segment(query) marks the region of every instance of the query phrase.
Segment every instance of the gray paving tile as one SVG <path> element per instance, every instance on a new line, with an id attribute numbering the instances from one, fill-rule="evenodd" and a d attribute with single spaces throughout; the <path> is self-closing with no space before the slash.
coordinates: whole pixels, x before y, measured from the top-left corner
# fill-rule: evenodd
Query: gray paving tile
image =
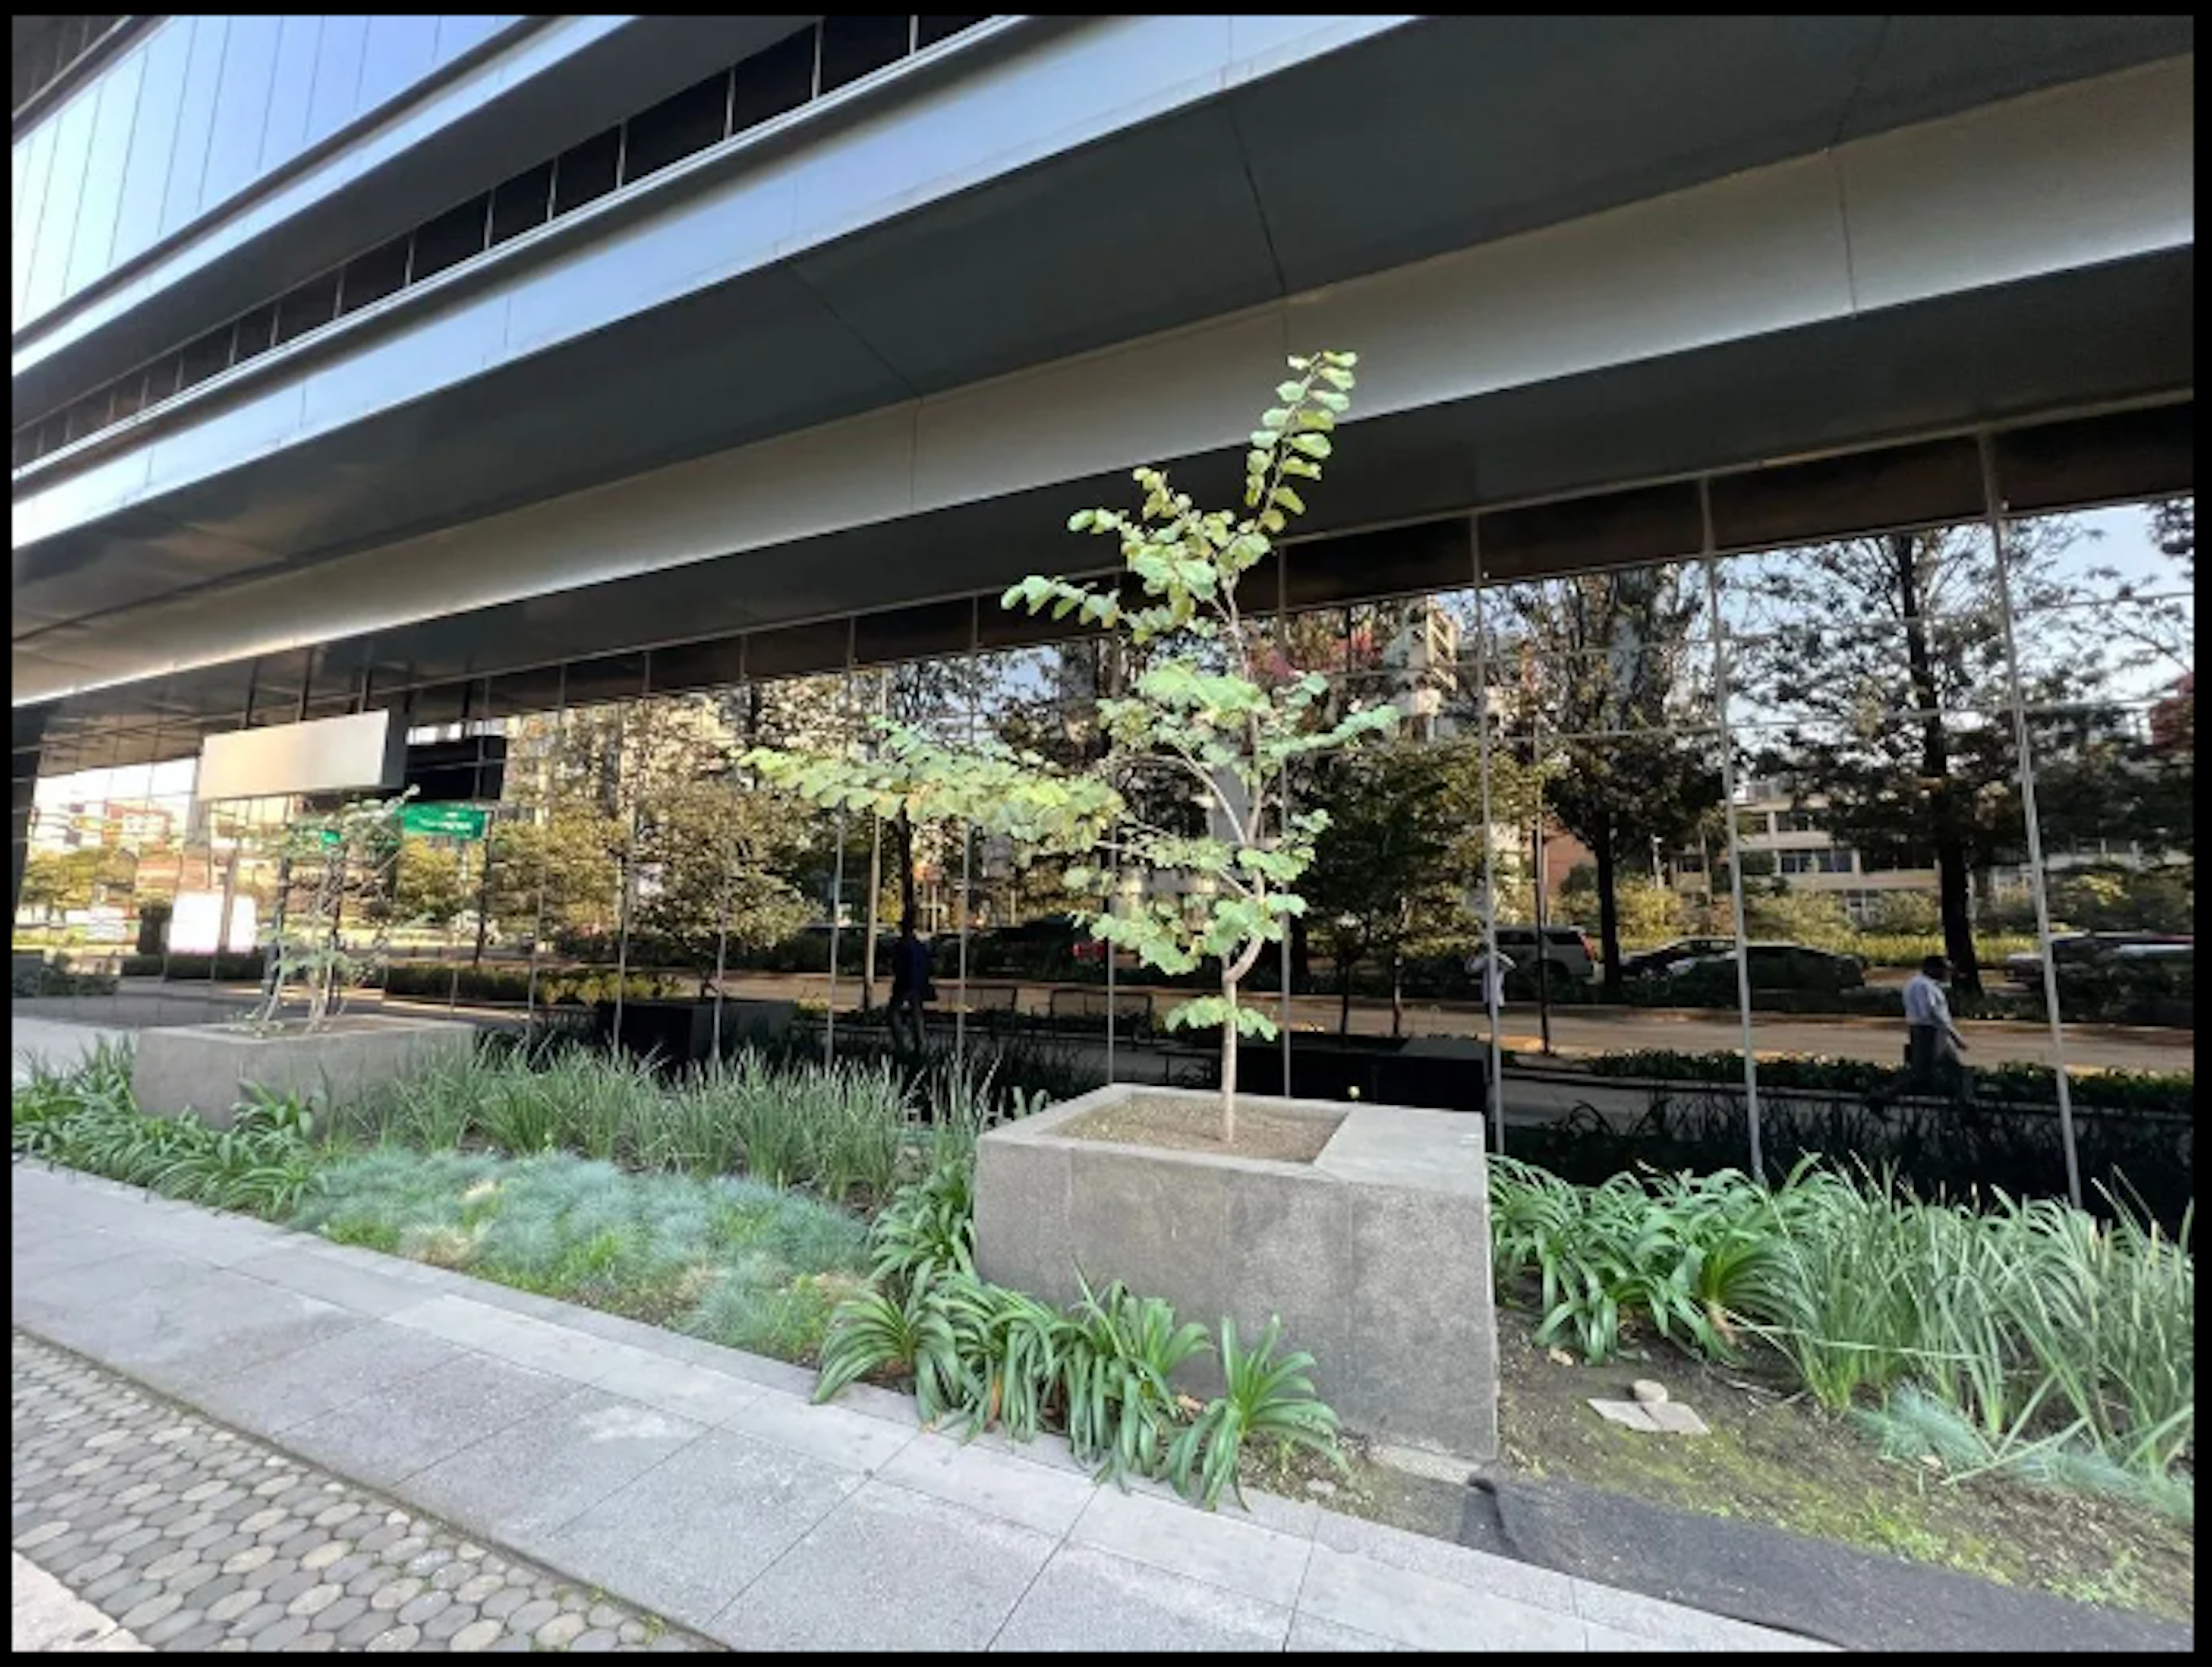
<path id="1" fill-rule="evenodd" d="M 362 1268 L 289 1244 L 234 1264 L 234 1273 L 323 1299 L 356 1313 L 380 1318 L 422 1301 L 422 1287 L 391 1270 L 401 1265 L 394 1257 L 387 1268 Z"/>
<path id="2" fill-rule="evenodd" d="M 526 1549 L 542 1542 L 550 1532 L 695 1441 L 707 1427 L 595 1389 L 584 1387 L 537 1408 L 519 1421 L 405 1479 L 403 1490 L 411 1504 L 441 1514 L 464 1527 Z"/>
<path id="3" fill-rule="evenodd" d="M 465 1352 L 451 1344 L 400 1329 L 372 1322 L 271 1360 L 251 1365 L 198 1387 L 192 1397 L 197 1404 L 228 1421 L 258 1434 L 274 1435 L 376 1391 L 462 1358 Z"/>
<path id="4" fill-rule="evenodd" d="M 1648 1635 L 1623 1630 L 1591 1622 L 1584 1622 L 1587 1647 L 1593 1651 L 1638 1652 L 1674 1652 L 1692 1647 Z"/>
<path id="5" fill-rule="evenodd" d="M 911 1428 L 920 1428 L 921 1422 L 917 1404 L 912 1396 L 866 1384 L 853 1384 L 840 1392 L 833 1403 L 841 1408 Z"/>
<path id="6" fill-rule="evenodd" d="M 663 1333 L 655 1348 L 684 1361 L 721 1372 L 805 1400 L 811 1399 L 817 1376 L 811 1369 L 675 1333 Z"/>
<path id="7" fill-rule="evenodd" d="M 696 1366 L 623 1343 L 609 1342 L 615 1354 L 612 1366 L 596 1379 L 592 1386 L 704 1424 L 721 1424 L 769 1391 L 760 1385 L 713 1369 Z"/>
<path id="8" fill-rule="evenodd" d="M 1653 1638 L 1674 1647 L 1721 1650 L 1755 1650 L 1823 1651 L 1833 1646 L 1794 1634 L 1780 1632 L 1594 1582 L 1576 1579 L 1571 1582 L 1577 1611 L 1586 1621 L 1613 1630 Z"/>
<path id="9" fill-rule="evenodd" d="M 24 1224 L 18 1222 L 11 1257 L 12 1279 L 20 1287 L 34 1287 L 52 1276 L 132 1253 L 136 1244 L 129 1236 L 107 1228 L 58 1226 L 45 1222 L 25 1233 Z"/>
<path id="10" fill-rule="evenodd" d="M 618 1346 L 569 1327 L 514 1312 L 471 1298 L 441 1293 L 391 1314 L 389 1323 L 416 1329 L 517 1365 L 581 1384 L 590 1384 L 612 1366 Z"/>
<path id="11" fill-rule="evenodd" d="M 1072 1543 L 1092 1546 L 1287 1609 L 1296 1603 L 1311 1548 L 1308 1542 L 1247 1523 L 1231 1522 L 1184 1503 L 1100 1487 L 1068 1536 Z"/>
<path id="12" fill-rule="evenodd" d="M 714 1431 L 567 1523 L 535 1548 L 546 1561 L 690 1626 L 702 1627 L 726 1607 L 741 1590 L 860 1485 L 858 1475 L 778 1445 L 728 1431 Z"/>
<path id="13" fill-rule="evenodd" d="M 936 1434 L 919 1434 L 877 1471 L 882 1479 L 1060 1537 L 1066 1533 L 1091 1502 L 1095 1487 L 1087 1478 Z"/>
<path id="14" fill-rule="evenodd" d="M 1401 1652 L 1413 1651 L 1413 1646 L 1356 1630 L 1300 1612 L 1292 1620 L 1284 1650 L 1290 1652 Z"/>
<path id="15" fill-rule="evenodd" d="M 1316 1543 L 1338 1552 L 1362 1554 L 1384 1563 L 1463 1585 L 1475 1591 L 1573 1615 L 1578 1614 L 1571 1579 L 1557 1572 L 1334 1512 L 1321 1512 L 1315 1532 Z"/>
<path id="16" fill-rule="evenodd" d="M 1057 1550 L 1024 1596 L 990 1647 L 998 1651 L 1097 1651 L 1103 1653 L 1214 1651 L 1275 1651 L 1284 1649 L 1293 1612 L 1092 1548 L 1070 1546 Z"/>
<path id="17" fill-rule="evenodd" d="M 776 1443 L 842 1467 L 870 1472 L 882 1466 L 917 1436 L 917 1432 L 829 1404 L 818 1406 L 782 1393 L 768 1393 L 738 1408 L 722 1423 L 726 1428 Z"/>
<path id="18" fill-rule="evenodd" d="M 374 1391 L 343 1407 L 289 1427 L 284 1435 L 286 1447 L 371 1485 L 387 1486 L 452 1455 L 544 1405 L 571 1387 L 566 1381 L 487 1357 L 466 1354 L 447 1365 Z"/>
<path id="19" fill-rule="evenodd" d="M 1316 1544 L 1297 1603 L 1299 1613 L 1423 1649 L 1583 1651 L 1585 1647 L 1584 1623 L 1570 1614 L 1480 1593 L 1455 1583 Z"/>
<path id="20" fill-rule="evenodd" d="M 718 1615 L 708 1631 L 733 1647 L 755 1650 L 977 1650 L 988 1645 L 1054 1549 L 1051 1536 L 876 1479 L 812 1528 Z"/>

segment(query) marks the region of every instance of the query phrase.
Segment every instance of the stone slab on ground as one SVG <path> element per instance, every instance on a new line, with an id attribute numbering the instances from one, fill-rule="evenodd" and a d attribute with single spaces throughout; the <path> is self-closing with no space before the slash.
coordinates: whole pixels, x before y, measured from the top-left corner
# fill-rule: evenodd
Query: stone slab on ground
<path id="1" fill-rule="evenodd" d="M 312 1649 L 320 1624 L 344 1647 L 581 1647 L 605 1627 L 563 1606 L 557 1588 L 592 1589 L 731 1647 L 1094 1647 L 1116 1613 L 1150 1648 L 1460 1646 L 1479 1638 L 1573 1651 L 1612 1642 L 1612 1623 L 1586 1613 L 1581 1588 L 1373 1524 L 1354 1542 L 1314 1502 L 1264 1494 L 1206 1513 L 1152 1481 L 1093 1488 L 1059 1440 L 955 1442 L 921 1431 L 909 1399 L 880 1393 L 817 1408 L 806 1372 L 421 1266 L 133 1192 L 96 1179 L 22 1163 L 11 1171 L 18 1363 L 16 1528 L 84 1575 L 86 1598 L 145 1612 L 148 1640 Z M 454 1567 L 471 1544 L 508 1565 L 560 1572 L 478 1589 Z M 1643 1616 L 1661 1640 L 1710 1640 L 1711 1618 L 1655 1604 Z M 82 1379 L 85 1411 L 41 1423 L 24 1408 Z M 130 1366 L 137 1384 L 21 1335 L 27 1329 Z M 233 1423 L 227 1430 L 145 1387 L 159 1373 Z M 347 1269 L 345 1280 L 287 1280 L 281 1267 L 324 1257 Z M 313 1303 L 316 1326 L 280 1335 L 265 1315 Z M 40 1260 L 25 1247 L 65 1241 L 83 1255 Z M 95 1412 L 135 1422 L 106 1446 Z M 1778 1640 L 1744 1627 L 1723 1641 L 1748 1648 Z M 659 1361 L 678 1389 L 648 1397 Z M 55 1366 L 23 1386 L 26 1359 Z"/>
<path id="2" fill-rule="evenodd" d="M 75 1597 L 64 1585 L 18 1553 L 11 1553 L 11 1652 L 15 1653 L 100 1651 L 143 1652 L 151 1649 L 96 1608 Z"/>
<path id="3" fill-rule="evenodd" d="M 1578 1611 L 1590 1623 L 1650 1640 L 1705 1630 L 1727 1646 L 1753 1624 L 1851 1649 L 1985 1652 L 2192 1651 L 2193 1627 L 2131 1612 L 2081 1603 L 1740 1520 L 1681 1511 L 1559 1479 L 1494 1481 L 1488 1494 L 1470 1490 L 1462 1536 L 1470 1546 L 1504 1550 L 1530 1564 L 1571 1576 Z"/>

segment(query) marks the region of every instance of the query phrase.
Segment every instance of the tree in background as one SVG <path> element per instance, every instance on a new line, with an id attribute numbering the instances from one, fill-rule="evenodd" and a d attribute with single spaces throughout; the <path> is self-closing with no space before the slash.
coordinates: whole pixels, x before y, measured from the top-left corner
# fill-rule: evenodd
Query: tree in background
<path id="1" fill-rule="evenodd" d="M 702 995 L 726 951 L 770 947 L 799 930 L 807 922 L 808 903 L 790 873 L 806 850 L 806 822 L 787 799 L 762 792 L 748 792 L 724 779 L 675 783 L 655 798 L 642 815 L 638 840 L 641 898 L 636 925 L 699 973 Z"/>
<path id="2" fill-rule="evenodd" d="M 1394 1037 L 1402 1031 L 1404 974 L 1410 958 L 1464 946 L 1480 930 L 1476 898 L 1490 875 L 1484 847 L 1480 754 L 1472 745 L 1405 743 L 1326 757 L 1302 799 L 1328 818 L 1304 884 L 1310 930 L 1320 937 L 1334 961 L 1340 996 L 1340 1030 L 1348 1031 L 1352 973 L 1361 965 L 1379 961 L 1386 968 L 1391 988 Z M 1492 764 L 1491 807 L 1493 821 L 1509 827 L 1525 824 L 1537 798 L 1530 770 L 1508 757 L 1498 757 Z"/>
<path id="3" fill-rule="evenodd" d="M 1622 877 L 1615 885 L 1615 902 L 1622 941 L 1642 947 L 1652 946 L 1680 935 L 1684 928 L 1681 897 L 1669 886 L 1645 877 Z M 1597 872 L 1595 864 L 1577 864 L 1570 871 L 1557 893 L 1559 912 L 1570 919 L 1588 919 L 1600 911 Z"/>
<path id="4" fill-rule="evenodd" d="M 1617 999 L 1622 985 L 1621 887 L 1625 867 L 1648 852 L 1654 839 L 1670 848 L 1691 837 L 1723 793 L 1717 757 L 1699 727 L 1711 700 L 1691 638 L 1700 605 L 1689 569 L 1661 563 L 1511 588 L 1504 593 L 1508 627 L 1518 638 L 1524 675 L 1507 690 L 1516 745 L 1540 751 L 1547 770 L 1545 808 L 1592 852 L 1604 989 Z"/>

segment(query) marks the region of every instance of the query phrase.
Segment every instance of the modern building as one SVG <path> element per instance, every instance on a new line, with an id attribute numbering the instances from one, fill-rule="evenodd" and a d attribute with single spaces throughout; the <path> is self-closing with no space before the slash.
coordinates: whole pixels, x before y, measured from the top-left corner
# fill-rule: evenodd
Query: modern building
<path id="1" fill-rule="evenodd" d="M 621 700 L 1048 641 L 1058 628 L 991 605 L 1008 581 L 1098 557 L 1061 532 L 1070 508 L 1116 499 L 1133 464 L 1162 462 L 1209 494 L 1232 480 L 1252 412 L 1287 354 L 1322 344 L 1362 354 L 1358 406 L 1315 514 L 1255 587 L 1291 610 L 1767 548 L 1849 532 L 2134 500 L 2193 488 L 2193 22 L 2179 17 L 279 16 L 17 17 L 13 27 L 13 769 L 17 883 L 37 778 L 194 755 L 210 737 L 365 713 L 416 734 Z"/>

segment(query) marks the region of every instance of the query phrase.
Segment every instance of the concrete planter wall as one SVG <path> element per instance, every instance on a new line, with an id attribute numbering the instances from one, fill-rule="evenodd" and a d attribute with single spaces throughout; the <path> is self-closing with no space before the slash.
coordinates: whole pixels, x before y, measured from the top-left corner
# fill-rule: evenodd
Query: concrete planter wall
<path id="1" fill-rule="evenodd" d="M 252 1084 L 275 1092 L 322 1098 L 350 1097 L 441 1060 L 465 1057 L 474 1045 L 475 1027 L 465 1023 L 347 1015 L 325 1031 L 279 1028 L 264 1034 L 222 1025 L 156 1028 L 140 1031 L 134 1049 L 133 1093 L 142 1111 L 169 1116 L 191 1109 L 213 1127 L 229 1127 L 234 1107 Z"/>
<path id="2" fill-rule="evenodd" d="M 1496 1455 L 1498 1382 L 1483 1123 L 1480 1116 L 1390 1106 L 1269 1099 L 1268 1107 L 1342 1122 L 1314 1164 L 1305 1165 L 1070 1138 L 1062 1128 L 1104 1105 L 1167 1091 L 1115 1085 L 986 1135 L 978 1148 L 975 1204 L 978 1269 L 986 1279 L 1061 1304 L 1078 1298 L 1077 1269 L 1097 1287 L 1115 1278 L 1214 1330 L 1224 1316 L 1235 1318 L 1241 1340 L 1257 1336 L 1272 1314 L 1281 1317 L 1286 1342 L 1316 1357 L 1315 1387 L 1350 1429 L 1395 1444 L 1479 1461 Z M 1201 1395 L 1218 1390 L 1218 1367 L 1208 1358 L 1208 1373 L 1187 1387 Z"/>

